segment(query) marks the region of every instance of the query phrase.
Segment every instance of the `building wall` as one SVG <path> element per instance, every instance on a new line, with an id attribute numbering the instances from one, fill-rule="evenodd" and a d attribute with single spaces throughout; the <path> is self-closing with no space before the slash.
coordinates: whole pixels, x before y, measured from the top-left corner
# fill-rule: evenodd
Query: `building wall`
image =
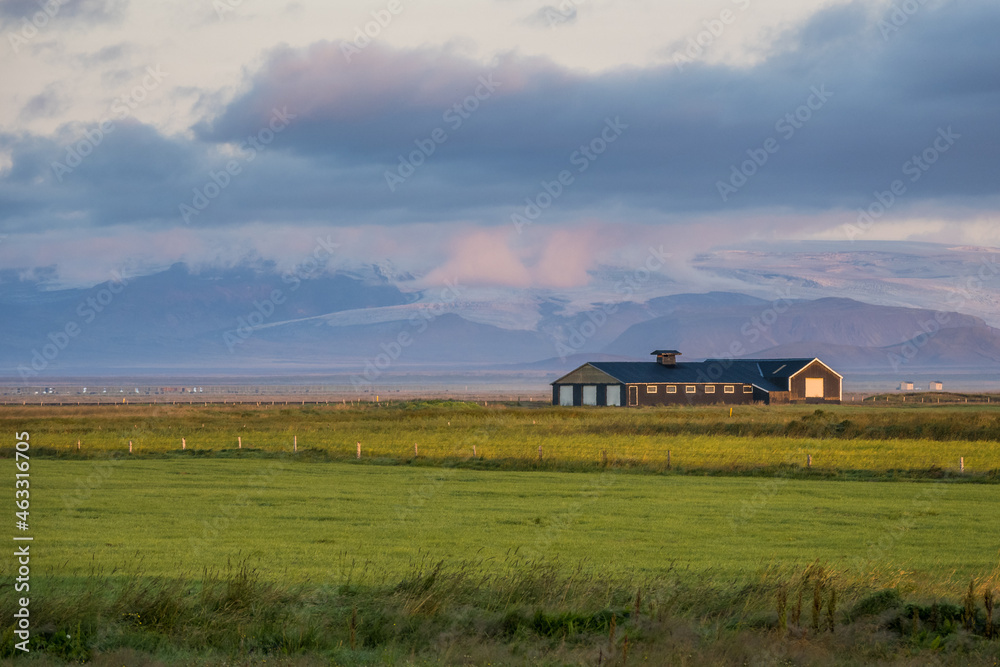
<path id="1" fill-rule="evenodd" d="M 754 402 L 754 396 L 752 392 L 744 393 L 744 385 L 740 383 L 714 383 L 698 384 L 665 383 L 652 385 L 638 384 L 638 406 L 679 405 L 743 404 L 748 404 Z M 724 390 L 726 386 L 734 387 L 733 393 L 727 394 Z M 676 393 L 668 393 L 668 387 L 676 387 Z M 655 393 L 650 393 L 646 387 L 656 387 Z M 694 393 L 687 392 L 687 387 L 694 387 Z M 713 392 L 706 391 L 712 387 Z"/>
<path id="2" fill-rule="evenodd" d="M 790 403 L 790 392 L 784 391 L 778 391 L 766 392 L 762 390 L 757 390 L 762 394 L 768 396 L 764 402 L 771 405 L 782 405 Z"/>
<path id="3" fill-rule="evenodd" d="M 790 379 L 789 394 L 789 401 L 793 403 L 839 403 L 841 399 L 841 378 L 824 365 L 817 361 L 813 361 L 797 374 Z M 806 397 L 806 378 L 823 378 L 823 397 Z"/>
<path id="4" fill-rule="evenodd" d="M 652 385 L 641 384 L 621 385 L 621 403 L 623 407 L 629 406 L 629 394 L 633 387 L 637 390 L 637 406 L 730 404 L 737 405 L 758 402 L 767 402 L 767 394 L 749 385 L 737 383 L 686 384 L 665 383 Z M 597 384 L 597 406 L 607 406 L 607 391 L 610 384 Z M 578 406 L 583 405 L 583 384 L 573 384 L 573 405 Z M 553 405 L 559 405 L 559 387 L 567 385 L 555 384 L 553 388 Z M 667 393 L 667 386 L 677 387 L 675 393 Z M 725 386 L 733 387 L 733 393 L 725 393 Z M 686 391 L 688 385 L 696 388 L 692 394 Z M 656 391 L 652 393 L 646 390 L 651 386 L 656 386 Z M 709 386 L 715 388 L 712 394 L 705 389 Z M 751 392 L 745 392 L 743 387 L 751 387 Z"/>

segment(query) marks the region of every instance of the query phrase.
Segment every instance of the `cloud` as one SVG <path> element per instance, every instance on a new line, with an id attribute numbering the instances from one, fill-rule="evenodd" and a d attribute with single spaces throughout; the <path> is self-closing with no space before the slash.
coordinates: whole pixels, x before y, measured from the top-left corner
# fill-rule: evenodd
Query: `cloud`
<path id="1" fill-rule="evenodd" d="M 5 0 L 0 6 L 0 27 L 7 29 L 14 28 L 24 20 L 30 21 L 39 13 L 49 16 L 45 20 L 46 24 L 50 19 L 57 22 L 69 21 L 79 24 L 93 24 L 120 21 L 128 7 L 128 0 Z"/>
<path id="2" fill-rule="evenodd" d="M 125 224 L 206 229 L 247 224 L 359 226 L 446 225 L 501 226 L 542 196 L 565 171 L 571 179 L 533 222 L 535 230 L 571 224 L 588 216 L 678 226 L 702 215 L 791 210 L 809 216 L 867 206 L 896 179 L 908 179 L 903 165 L 924 153 L 947 127 L 961 137 L 908 187 L 886 217 L 899 218 L 932 202 L 975 208 L 995 207 L 1000 186 L 995 177 L 1000 131 L 994 111 L 1000 101 L 999 5 L 982 0 L 923 5 L 896 28 L 891 8 L 877 15 L 856 4 L 824 11 L 782 37 L 768 57 L 750 67 L 671 63 L 592 74 L 563 68 L 546 59 L 507 53 L 486 64 L 446 48 L 392 49 L 375 43 L 348 59 L 340 42 L 320 42 L 304 48 L 280 47 L 267 53 L 233 96 L 204 90 L 206 117 L 187 132 L 169 136 L 151 125 L 121 120 L 80 165 L 60 180 L 52 168 L 96 128 L 69 124 L 52 136 L 0 134 L 0 156 L 11 165 L 0 176 L 0 225 L 5 231 L 99 227 Z M 276 110 L 288 110 L 290 123 L 250 160 L 247 139 L 262 136 Z M 217 178 L 227 181 L 216 196 L 186 224 L 179 211 Z M 493 272 L 516 283 L 531 266 L 520 255 L 493 258 Z M 723 198 L 718 184 L 746 180 Z M 609 142 L 608 123 L 628 127 Z M 466 250 L 475 257 L 479 237 L 471 236 Z M 233 160 L 240 173 L 219 176 Z M 392 189 L 388 177 L 408 172 Z M 42 111 L 51 100 L 32 101 Z"/>
<path id="3" fill-rule="evenodd" d="M 439 285 L 448 280 L 471 286 L 497 286 L 527 288 L 568 288 L 585 286 L 590 280 L 589 271 L 597 265 L 596 254 L 602 243 L 600 231 L 592 226 L 573 229 L 551 229 L 534 234 L 532 247 L 516 247 L 517 239 L 508 226 L 474 230 L 456 235 L 450 245 L 450 254 L 443 264 L 429 272 L 420 283 L 424 285 Z"/>
<path id="4" fill-rule="evenodd" d="M 546 5 L 522 20 L 522 23 L 535 27 L 554 28 L 573 24 L 577 21 L 578 15 L 578 9 L 572 4 L 566 1 L 562 6 Z"/>
<path id="5" fill-rule="evenodd" d="M 394 51 L 374 45 L 348 63 L 337 44 L 321 43 L 304 50 L 277 50 L 217 118 L 197 128 L 205 141 L 232 141 L 255 130 L 272 107 L 287 105 L 301 115 L 283 144 L 291 151 L 323 160 L 341 159 L 391 172 L 437 128 L 449 136 L 389 201 L 418 206 L 447 199 L 463 210 L 466 202 L 456 191 L 473 193 L 484 206 L 526 193 L 541 179 L 568 167 L 574 151 L 594 140 L 606 118 L 621 118 L 631 130 L 585 174 L 587 182 L 562 203 L 582 209 L 617 197 L 665 211 L 790 205 L 820 208 L 863 203 L 873 189 L 896 177 L 903 162 L 933 141 L 937 128 L 951 126 L 968 138 L 921 183 L 919 197 L 994 195 L 988 152 L 996 149 L 1000 135 L 988 106 L 1000 92 L 1000 73 L 990 65 L 1000 53 L 993 34 L 1000 26 L 1000 8 L 986 2 L 926 6 L 887 40 L 879 26 L 893 17 L 853 5 L 826 10 L 784 37 L 773 56 L 751 69 L 702 65 L 649 67 L 589 75 L 562 69 L 545 60 L 506 55 L 491 68 L 442 50 Z M 771 136 L 779 148 L 737 194 L 723 201 L 717 187 Z M 480 77 L 491 73 L 500 87 L 453 130 L 444 116 L 475 91 Z M 831 91 L 817 110 L 813 90 Z M 934 57 L 928 67 L 926 53 L 954 52 L 957 57 Z"/>
<path id="6" fill-rule="evenodd" d="M 30 98 L 21 111 L 20 116 L 21 120 L 28 120 L 36 118 L 45 118 L 55 116 L 63 112 L 67 107 L 67 102 L 60 94 L 57 86 L 51 85 L 46 87 L 44 91 Z"/>

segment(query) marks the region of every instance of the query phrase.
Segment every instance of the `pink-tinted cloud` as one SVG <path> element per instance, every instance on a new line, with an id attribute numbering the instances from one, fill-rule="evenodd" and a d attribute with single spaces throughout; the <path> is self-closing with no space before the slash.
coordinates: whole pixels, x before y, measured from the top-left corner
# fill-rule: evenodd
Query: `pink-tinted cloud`
<path id="1" fill-rule="evenodd" d="M 585 226 L 573 229 L 544 229 L 530 230 L 530 238 L 518 237 L 509 226 L 461 232 L 450 244 L 450 253 L 444 263 L 429 272 L 421 282 L 427 285 L 439 284 L 447 280 L 457 280 L 467 285 L 532 288 L 565 288 L 585 286 L 589 281 L 588 271 L 596 265 L 600 238 L 593 227 Z"/>

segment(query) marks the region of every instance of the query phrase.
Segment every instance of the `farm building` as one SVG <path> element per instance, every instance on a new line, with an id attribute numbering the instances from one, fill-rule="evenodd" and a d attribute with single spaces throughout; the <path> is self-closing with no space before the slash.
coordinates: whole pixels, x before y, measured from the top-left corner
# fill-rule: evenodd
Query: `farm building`
<path id="1" fill-rule="evenodd" d="M 929 389 L 932 391 L 943 391 L 943 383 L 939 381 L 931 381 L 929 384 Z"/>
<path id="2" fill-rule="evenodd" d="M 915 387 L 913 381 L 901 381 L 898 390 L 903 391 L 913 391 Z"/>
<path id="3" fill-rule="evenodd" d="M 682 353 L 675 350 L 655 350 L 657 362 L 589 362 L 551 383 L 553 404 L 565 406 L 647 406 L 681 404 L 820 403 L 840 403 L 842 398 L 842 376 L 818 359 L 710 359 L 699 362 L 677 362 L 676 357 Z"/>

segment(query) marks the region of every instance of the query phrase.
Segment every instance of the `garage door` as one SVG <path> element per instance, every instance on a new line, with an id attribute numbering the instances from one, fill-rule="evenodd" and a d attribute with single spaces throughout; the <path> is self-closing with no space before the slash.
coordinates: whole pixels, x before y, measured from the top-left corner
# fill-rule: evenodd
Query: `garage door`
<path id="1" fill-rule="evenodd" d="M 573 406 L 573 385 L 563 385 L 559 387 L 559 404 L 562 406 Z"/>
<path id="2" fill-rule="evenodd" d="M 621 385 L 611 385 L 606 387 L 607 395 L 606 405 L 610 406 L 621 406 Z"/>
<path id="3" fill-rule="evenodd" d="M 824 378 L 805 378 L 805 398 L 824 398 Z"/>

